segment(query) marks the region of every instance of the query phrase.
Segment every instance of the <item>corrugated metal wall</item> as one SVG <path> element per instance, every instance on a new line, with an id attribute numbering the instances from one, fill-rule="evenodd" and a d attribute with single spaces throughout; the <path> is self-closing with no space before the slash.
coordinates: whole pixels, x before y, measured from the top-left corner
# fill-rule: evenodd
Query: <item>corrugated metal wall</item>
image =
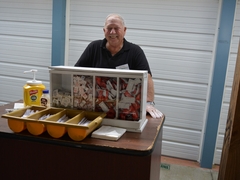
<path id="1" fill-rule="evenodd" d="M 26 80 L 32 79 L 32 75 L 23 73 L 25 70 L 38 69 L 37 78 L 38 80 L 42 80 L 45 85 L 49 88 L 49 75 L 47 67 L 51 65 L 51 56 L 52 12 L 52 0 L 26 0 L 22 1 L 16 0 L 0 0 L 0 81 L 1 85 L 0 92 L 0 105 L 17 100 L 22 99 L 23 95 L 23 86 L 26 82 Z"/>
<path id="2" fill-rule="evenodd" d="M 217 138 L 215 155 L 214 159 L 214 163 L 216 164 L 220 164 L 222 149 L 225 131 L 226 124 L 228 113 L 230 100 L 232 88 L 232 86 L 235 70 L 235 66 L 237 58 L 238 48 L 240 37 L 240 2 L 238 1 L 237 3 L 233 31 L 233 35 L 231 43 L 229 60 L 228 64 L 228 68 L 226 77 L 224 93 L 223 98 L 223 102 L 222 106 L 221 111 L 219 126 L 219 130 Z"/>
<path id="3" fill-rule="evenodd" d="M 215 0 L 207 1 L 188 0 L 182 1 L 177 0 L 171 1 L 158 1 L 152 0 L 148 1 L 126 0 L 115 2 L 105 0 L 100 2 L 95 0 L 87 1 L 71 0 L 70 9 L 69 42 L 69 55 L 68 64 L 73 66 L 89 42 L 93 40 L 104 38 L 102 29 L 105 17 L 110 13 L 114 12 L 122 14 L 126 20 L 127 28 L 126 39 L 141 46 L 145 52 L 150 64 L 153 74 L 156 92 L 155 100 L 157 108 L 164 112 L 167 117 L 164 125 L 163 144 L 162 154 L 166 155 L 194 160 L 198 160 L 199 155 L 207 95 L 209 84 L 210 73 L 214 54 L 214 42 L 216 37 L 217 23 L 218 19 L 219 1 Z"/>

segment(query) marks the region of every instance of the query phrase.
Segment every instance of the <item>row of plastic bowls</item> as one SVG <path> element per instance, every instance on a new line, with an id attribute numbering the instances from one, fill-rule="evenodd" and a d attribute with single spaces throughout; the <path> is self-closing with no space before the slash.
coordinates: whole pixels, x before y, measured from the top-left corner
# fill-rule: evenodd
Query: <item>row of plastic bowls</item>
<path id="1" fill-rule="evenodd" d="M 99 127 L 102 121 L 106 114 L 102 112 L 94 112 L 79 110 L 72 109 L 52 108 L 54 107 L 47 108 L 40 106 L 30 106 L 5 114 L 3 114 L 2 117 L 7 119 L 9 128 L 14 132 L 19 133 L 26 129 L 33 135 L 40 135 L 46 131 L 47 131 L 50 136 L 54 138 L 61 138 L 66 132 L 72 140 L 79 141 L 83 140 L 84 138 L 94 130 Z M 78 123 L 84 118 L 90 120 L 90 123 L 86 125 L 82 125 Z M 65 115 L 70 119 L 64 122 L 58 122 L 59 119 Z M 34 113 L 28 116 L 24 117 L 24 115 L 27 110 L 33 111 Z M 38 120 L 45 115 L 51 115 L 44 120 Z"/>

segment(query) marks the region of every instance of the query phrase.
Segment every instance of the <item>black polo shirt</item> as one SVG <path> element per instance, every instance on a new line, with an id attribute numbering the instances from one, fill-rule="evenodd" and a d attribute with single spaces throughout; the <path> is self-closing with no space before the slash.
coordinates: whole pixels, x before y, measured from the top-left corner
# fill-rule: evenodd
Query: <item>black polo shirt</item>
<path id="1" fill-rule="evenodd" d="M 147 70 L 151 75 L 151 71 L 148 62 L 144 53 L 142 49 L 138 45 L 128 42 L 125 38 L 124 40 L 124 44 L 122 48 L 118 53 L 113 56 L 111 55 L 110 51 L 107 50 L 106 45 L 107 39 L 102 39 L 104 40 L 97 40 L 90 43 L 86 48 L 75 65 L 75 66 L 82 67 L 86 67 L 107 68 L 115 69 L 122 68 L 120 69 L 142 70 Z"/>

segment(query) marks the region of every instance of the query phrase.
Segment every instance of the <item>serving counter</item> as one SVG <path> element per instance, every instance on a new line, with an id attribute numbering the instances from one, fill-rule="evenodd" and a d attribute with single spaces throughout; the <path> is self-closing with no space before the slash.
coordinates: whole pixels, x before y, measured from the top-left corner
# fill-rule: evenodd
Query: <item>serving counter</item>
<path id="1" fill-rule="evenodd" d="M 67 179 L 72 180 L 76 179 L 89 180 L 95 180 L 99 179 L 110 180 L 159 180 L 160 176 L 160 163 L 161 153 L 162 129 L 164 118 L 154 119 L 147 115 L 148 121 L 142 133 L 131 132 L 127 132 L 117 141 L 103 140 L 89 137 L 90 135 L 82 141 L 74 141 L 69 138 L 67 134 L 59 139 L 53 138 L 46 132 L 38 136 L 31 135 L 27 130 L 20 133 L 14 133 L 8 128 L 7 119 L 0 118 L 0 155 L 1 179 L 35 179 L 52 179 L 56 180 Z M 0 115 L 5 114 L 5 109 L 13 108 L 14 102 L 0 107 Z"/>

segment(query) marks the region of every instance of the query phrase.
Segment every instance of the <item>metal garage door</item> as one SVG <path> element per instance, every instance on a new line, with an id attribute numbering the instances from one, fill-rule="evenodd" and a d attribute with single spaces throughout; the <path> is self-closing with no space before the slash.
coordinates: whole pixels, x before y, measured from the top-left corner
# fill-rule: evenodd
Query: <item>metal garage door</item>
<path id="1" fill-rule="evenodd" d="M 223 102 L 220 117 L 218 133 L 215 152 L 214 161 L 215 164 L 220 164 L 222 149 L 225 131 L 226 124 L 228 113 L 229 106 L 232 88 L 233 78 L 234 78 L 235 66 L 237 57 L 239 41 L 240 37 L 240 2 L 238 1 L 237 3 L 235 15 L 235 19 L 233 28 L 233 32 L 230 50 L 230 54 L 228 62 L 228 66 L 226 78 L 225 83 L 224 93 L 223 98 Z"/>
<path id="2" fill-rule="evenodd" d="M 114 12 L 123 15 L 126 21 L 127 29 L 126 39 L 141 46 L 145 52 L 150 64 L 152 70 L 156 91 L 155 100 L 157 108 L 166 114 L 167 117 L 164 125 L 163 144 L 162 154 L 177 157 L 195 160 L 199 159 L 202 132 L 204 124 L 208 92 L 211 75 L 210 73 L 214 57 L 214 46 L 216 38 L 219 5 L 219 1 L 215 0 L 206 0 L 202 1 L 194 0 L 186 0 L 182 1 L 176 0 L 169 1 L 165 0 L 161 1 L 150 0 L 146 1 L 132 0 L 124 0 L 116 2 L 104 0 L 99 1 L 95 0 L 87 1 L 71 0 L 69 6 L 69 26 L 67 26 L 69 33 L 69 48 L 66 52 L 67 61 L 68 65 L 74 65 L 89 42 L 94 40 L 103 38 L 103 26 L 105 17 L 110 13 Z"/>
<path id="3" fill-rule="evenodd" d="M 46 86 L 49 86 L 49 75 L 47 67 L 51 65 L 51 50 L 52 20 L 52 0 L 40 0 L 42 1 L 34 0 L 0 0 L 0 80 L 1 84 L 0 93 L 0 105 L 8 102 L 15 101 L 22 98 L 23 94 L 23 86 L 27 80 L 32 78 L 32 75 L 23 73 L 25 70 L 38 69 L 37 79 L 42 80 Z"/>

